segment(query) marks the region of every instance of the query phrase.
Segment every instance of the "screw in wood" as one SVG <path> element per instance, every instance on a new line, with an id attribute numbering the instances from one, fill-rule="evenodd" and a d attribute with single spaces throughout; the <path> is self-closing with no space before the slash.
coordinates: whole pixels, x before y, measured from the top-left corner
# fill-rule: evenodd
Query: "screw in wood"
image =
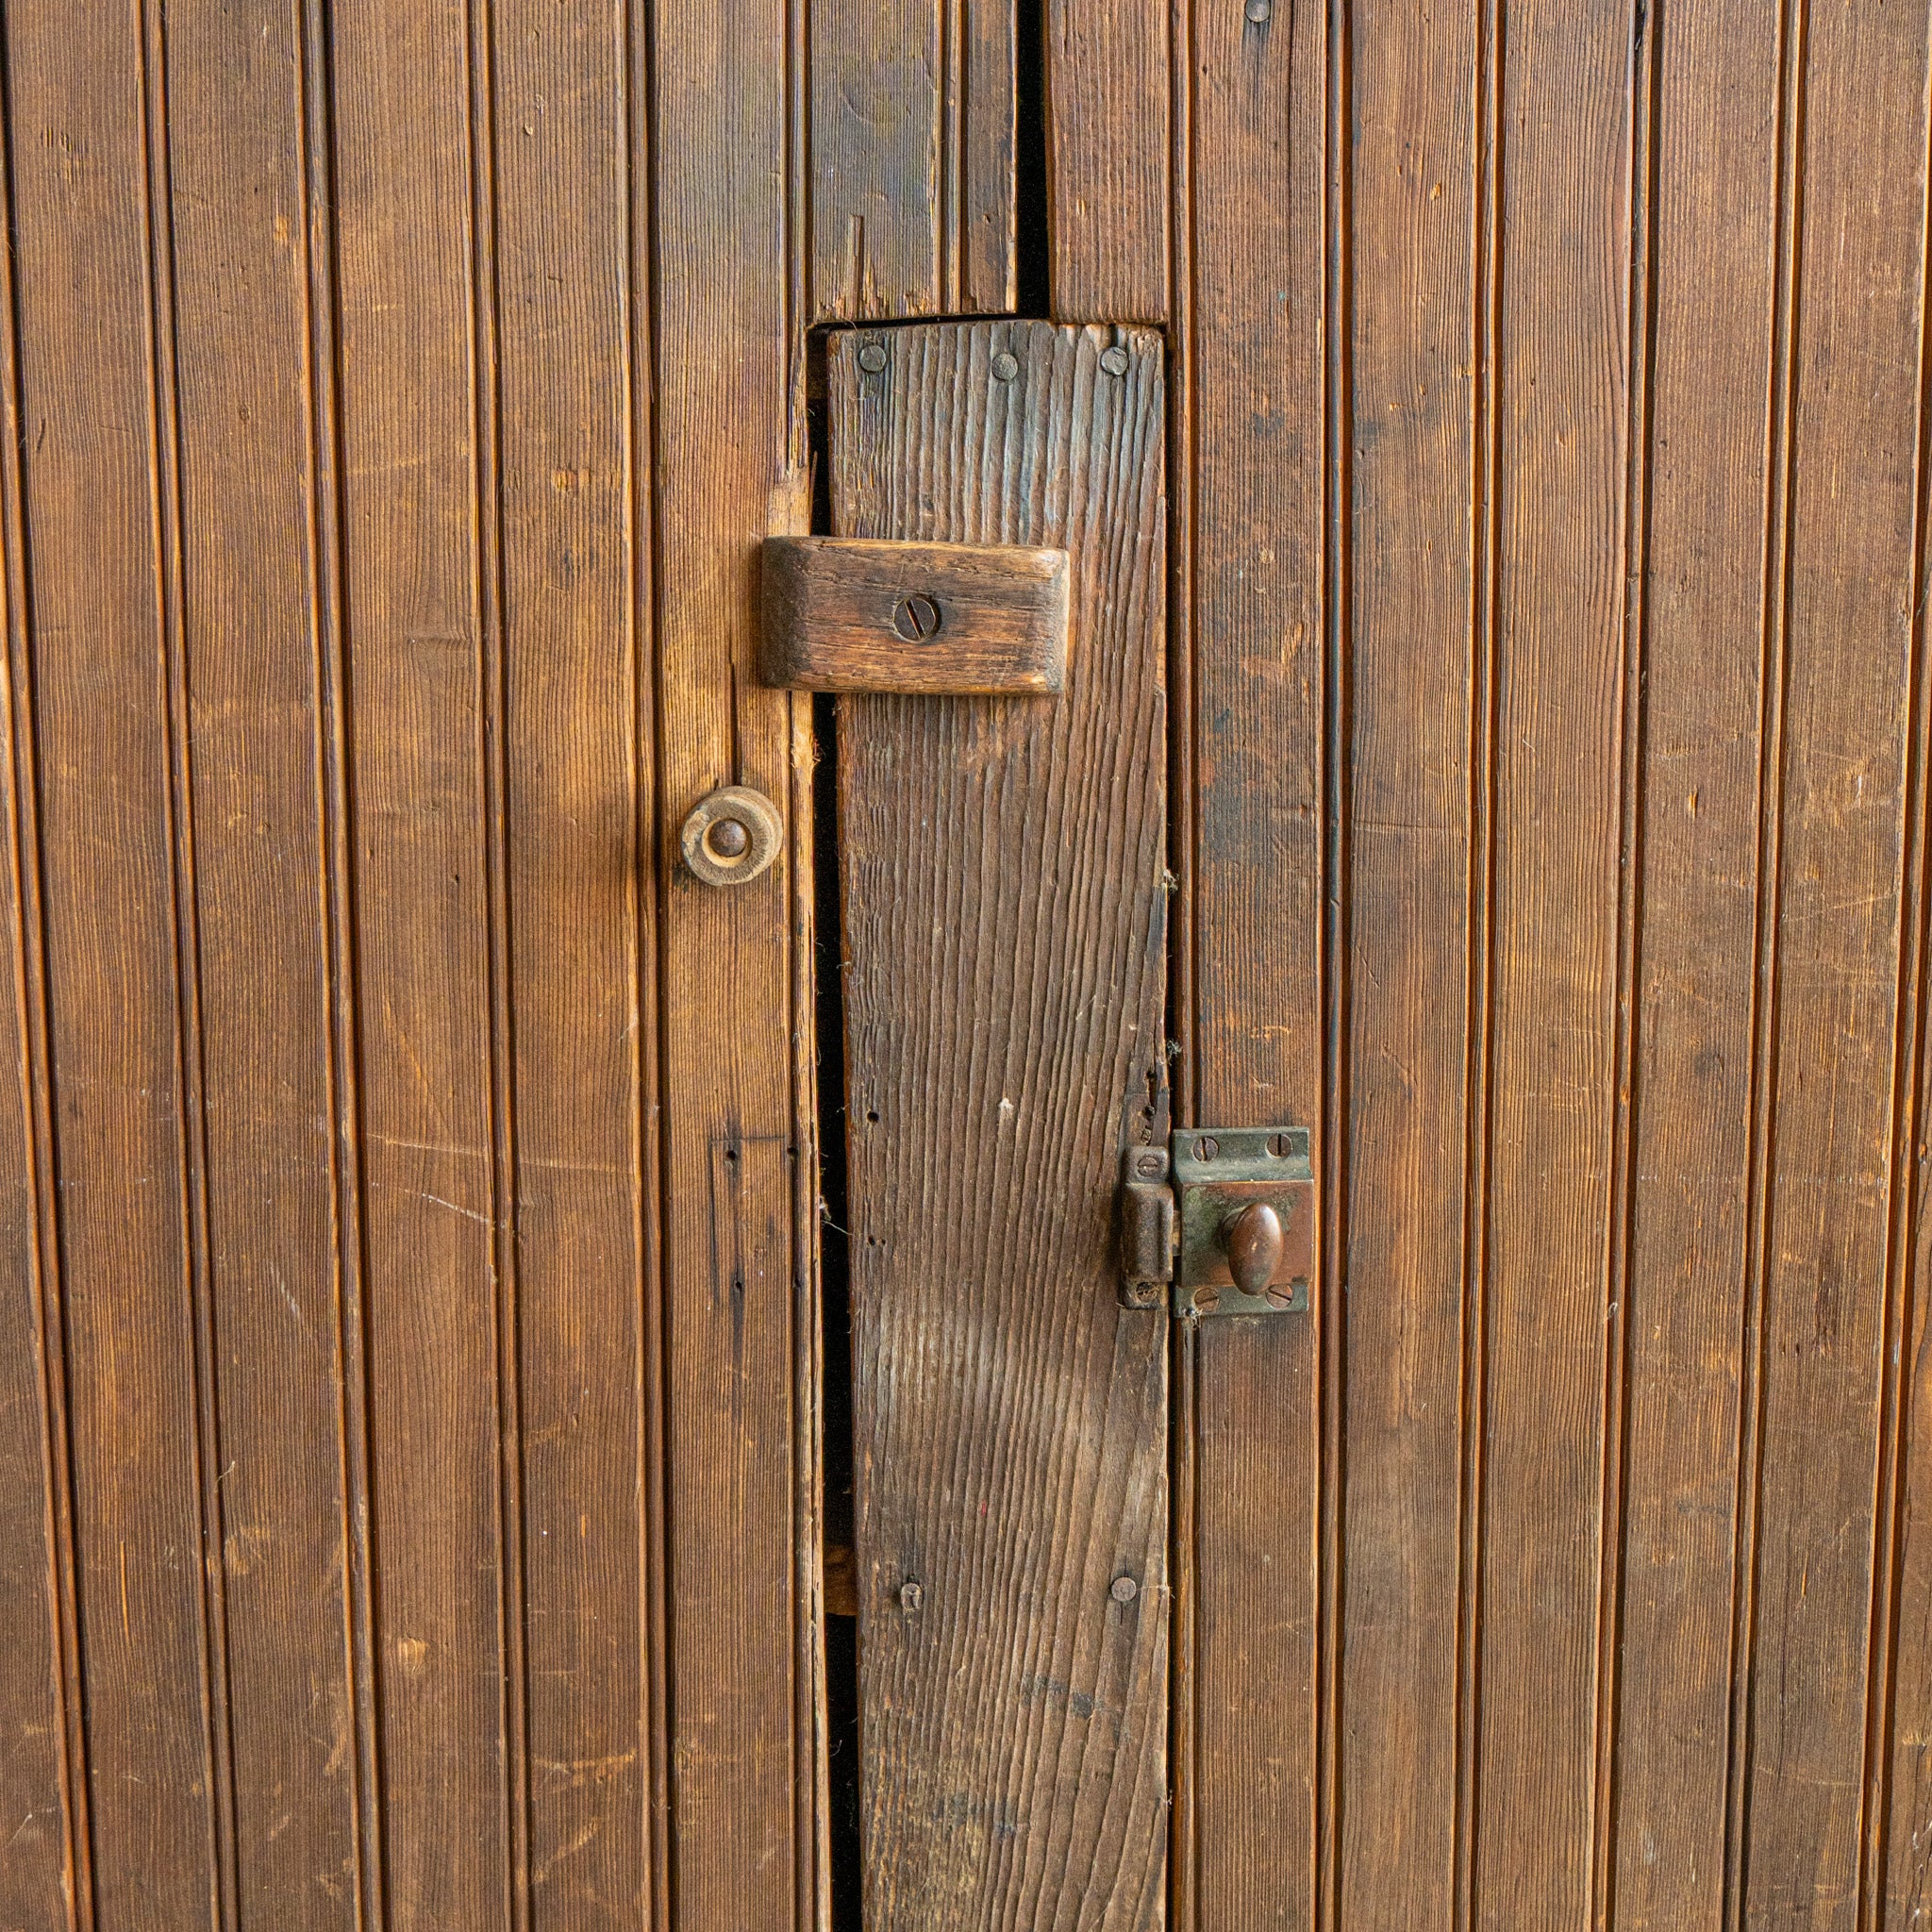
<path id="1" fill-rule="evenodd" d="M 750 841 L 748 830 L 736 819 L 724 819 L 712 825 L 706 834 L 706 842 L 716 856 L 725 858 L 735 858 L 742 856 L 748 848 Z"/>
<path id="2" fill-rule="evenodd" d="M 1112 1580 L 1108 1593 L 1114 1602 L 1124 1604 L 1133 1601 L 1139 1593 L 1139 1585 L 1134 1577 L 1124 1574 Z"/>
<path id="3" fill-rule="evenodd" d="M 1017 359 L 1010 352 L 1001 351 L 993 356 L 991 365 L 991 371 L 995 379 L 1003 383 L 1011 381 L 1018 374 L 1019 364 Z"/>
<path id="4" fill-rule="evenodd" d="M 894 627 L 900 637 L 908 641 L 924 641 L 935 635 L 941 626 L 941 613 L 935 599 L 923 593 L 914 593 L 901 600 L 894 609 L 893 618 Z"/>
<path id="5" fill-rule="evenodd" d="M 869 374 L 878 374 L 886 368 L 888 360 L 888 352 L 882 344 L 869 341 L 858 349 L 857 360 L 860 369 Z"/>
<path id="6" fill-rule="evenodd" d="M 898 1594 L 901 1608 L 908 1613 L 915 1613 L 921 1609 L 923 1603 L 923 1587 L 917 1580 L 908 1579 L 901 1584 Z"/>
<path id="7" fill-rule="evenodd" d="M 1101 369 L 1109 375 L 1117 377 L 1124 375 L 1129 366 L 1129 357 L 1124 348 L 1115 345 L 1104 350 L 1099 358 Z"/>

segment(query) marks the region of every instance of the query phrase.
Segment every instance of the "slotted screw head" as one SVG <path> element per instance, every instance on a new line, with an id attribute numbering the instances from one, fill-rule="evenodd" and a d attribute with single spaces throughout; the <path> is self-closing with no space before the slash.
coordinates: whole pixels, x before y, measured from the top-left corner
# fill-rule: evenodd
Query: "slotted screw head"
<path id="1" fill-rule="evenodd" d="M 896 607 L 893 615 L 894 628 L 900 637 L 908 641 L 924 641 L 936 634 L 941 625 L 941 614 L 936 601 L 926 594 L 915 592 L 902 599 Z"/>
<path id="2" fill-rule="evenodd" d="M 1158 1178 L 1164 1171 L 1165 1162 L 1158 1153 L 1149 1153 L 1137 1157 L 1136 1171 L 1144 1178 Z"/>
<path id="3" fill-rule="evenodd" d="M 882 344 L 869 341 L 858 349 L 857 360 L 860 369 L 869 374 L 878 374 L 886 368 L 888 360 L 888 352 Z"/>
<path id="4" fill-rule="evenodd" d="M 993 377 L 1002 382 L 1011 381 L 1018 375 L 1019 365 L 1017 358 L 1009 352 L 1000 351 L 991 358 L 991 369 Z"/>
<path id="5" fill-rule="evenodd" d="M 1198 1158 L 1205 1161 L 1210 1161 L 1216 1158 L 1220 1151 L 1218 1140 L 1211 1136 L 1203 1136 L 1195 1142 L 1195 1152 Z"/>
<path id="6" fill-rule="evenodd" d="M 1099 358 L 1101 369 L 1110 376 L 1123 376 L 1127 371 L 1130 359 L 1125 349 L 1114 344 L 1104 351 Z"/>

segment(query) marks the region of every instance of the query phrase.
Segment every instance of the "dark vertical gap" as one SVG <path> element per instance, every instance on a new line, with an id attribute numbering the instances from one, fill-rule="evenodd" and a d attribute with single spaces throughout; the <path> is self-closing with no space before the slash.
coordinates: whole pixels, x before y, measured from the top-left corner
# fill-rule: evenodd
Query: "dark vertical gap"
<path id="1" fill-rule="evenodd" d="M 1050 239 L 1048 207 L 1048 143 L 1045 95 L 1045 0 L 1015 0 L 1016 113 L 1014 162 L 1015 200 L 1015 295 L 1017 311 L 1021 316 L 1046 317 L 1050 312 Z"/>
<path id="2" fill-rule="evenodd" d="M 824 691 L 811 696 L 815 762 L 812 780 L 814 988 L 821 1240 L 823 1518 L 827 1583 L 824 1634 L 831 1923 L 837 1932 L 859 1932 L 861 1908 L 859 1707 L 857 1621 L 852 1597 L 855 1525 L 852 1371 L 840 873 L 837 816 L 837 699 Z M 830 475 L 826 428 L 825 335 L 814 331 L 808 345 L 807 420 L 811 459 L 811 528 L 821 535 L 830 530 Z"/>

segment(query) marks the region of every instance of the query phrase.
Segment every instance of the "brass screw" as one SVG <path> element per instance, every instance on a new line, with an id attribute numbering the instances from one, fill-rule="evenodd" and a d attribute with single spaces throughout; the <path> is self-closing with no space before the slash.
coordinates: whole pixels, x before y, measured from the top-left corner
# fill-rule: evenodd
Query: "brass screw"
<path id="1" fill-rule="evenodd" d="M 1003 350 L 993 356 L 991 365 L 991 371 L 995 379 L 1004 383 L 1010 381 L 1017 375 L 1019 368 L 1018 360 L 1011 353 Z"/>
<path id="2" fill-rule="evenodd" d="M 859 347 L 857 359 L 860 369 L 869 374 L 878 374 L 886 368 L 889 358 L 886 348 L 878 342 L 869 342 Z"/>
<path id="3" fill-rule="evenodd" d="M 1109 347 L 1101 354 L 1099 360 L 1101 369 L 1108 375 L 1118 377 L 1125 375 L 1129 366 L 1129 358 L 1125 349 L 1118 345 Z"/>
<path id="4" fill-rule="evenodd" d="M 908 1579 L 899 1587 L 898 1597 L 901 1608 L 908 1614 L 919 1612 L 923 1604 L 923 1587 L 917 1580 Z"/>
<path id="5" fill-rule="evenodd" d="M 1133 1601 L 1139 1593 L 1139 1583 L 1130 1575 L 1123 1574 L 1112 1581 L 1108 1593 L 1114 1602 L 1124 1604 Z"/>
<path id="6" fill-rule="evenodd" d="M 1268 1141 L 1268 1151 L 1277 1158 L 1287 1158 L 1291 1151 L 1290 1137 L 1284 1133 L 1277 1133 L 1271 1136 Z"/>

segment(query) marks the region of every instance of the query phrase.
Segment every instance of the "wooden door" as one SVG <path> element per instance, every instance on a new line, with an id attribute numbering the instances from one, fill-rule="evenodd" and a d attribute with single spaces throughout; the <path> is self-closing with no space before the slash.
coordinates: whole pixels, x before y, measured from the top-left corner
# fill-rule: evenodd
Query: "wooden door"
<path id="1" fill-rule="evenodd" d="M 0 1146 L 0 1928 L 1143 1929 L 1916 1926 L 1932 1907 L 1932 1392 L 1926 1251 L 1932 16 L 1898 0 L 811 0 L 611 4 L 12 0 L 0 18 L 0 623 L 5 632 Z M 805 533 L 1065 549 L 1073 653 L 1058 697 L 811 695 L 765 681 L 759 546 Z M 1182 1129 L 1307 1134 L 1316 1198 L 1307 1306 L 1184 1319 L 1118 1293 L 1119 1158 Z M 740 885 L 698 876 L 682 828 L 724 786 L 758 795 L 776 857 Z"/>

